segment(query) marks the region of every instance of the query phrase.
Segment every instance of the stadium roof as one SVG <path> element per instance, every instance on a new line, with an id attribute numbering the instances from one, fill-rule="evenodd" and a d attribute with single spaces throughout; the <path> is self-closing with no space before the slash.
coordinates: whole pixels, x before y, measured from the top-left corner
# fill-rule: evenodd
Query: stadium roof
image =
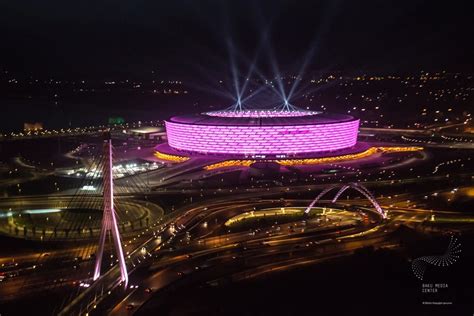
<path id="1" fill-rule="evenodd" d="M 321 113 L 304 116 L 274 117 L 268 116 L 250 117 L 211 116 L 204 113 L 202 114 L 195 114 L 171 117 L 168 121 L 171 122 L 186 124 L 209 125 L 242 125 L 246 126 L 253 125 L 257 126 L 266 125 L 304 125 L 325 124 L 338 123 L 356 120 L 353 116 L 340 114 L 325 113 Z"/>

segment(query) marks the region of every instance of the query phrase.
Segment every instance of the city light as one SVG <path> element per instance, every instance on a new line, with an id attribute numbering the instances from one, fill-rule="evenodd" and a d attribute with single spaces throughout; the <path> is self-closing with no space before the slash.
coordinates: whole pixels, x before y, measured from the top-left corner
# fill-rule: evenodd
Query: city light
<path id="1" fill-rule="evenodd" d="M 189 157 L 182 156 L 169 154 L 164 153 L 157 151 L 154 152 L 155 157 L 161 160 L 169 161 L 174 162 L 178 162 L 178 163 L 187 161 L 188 159 L 189 161 Z"/>
<path id="2" fill-rule="evenodd" d="M 309 165 L 326 164 L 336 162 L 347 161 L 365 158 L 378 153 L 407 152 L 419 151 L 423 150 L 423 147 L 372 147 L 359 153 L 336 156 L 330 156 L 319 158 L 291 159 L 266 159 L 267 162 L 274 162 L 284 166 L 292 166 Z M 209 165 L 204 167 L 205 170 L 211 170 L 229 167 L 248 167 L 258 160 L 245 160 L 233 159 Z"/>

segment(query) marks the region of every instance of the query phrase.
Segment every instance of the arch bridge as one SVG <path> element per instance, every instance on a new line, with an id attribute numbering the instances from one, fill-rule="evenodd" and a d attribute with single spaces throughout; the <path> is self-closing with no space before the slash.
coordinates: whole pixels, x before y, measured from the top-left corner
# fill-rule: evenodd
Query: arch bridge
<path id="1" fill-rule="evenodd" d="M 383 210 L 372 194 L 366 187 L 359 183 L 351 183 L 343 185 L 334 185 L 329 187 L 325 189 L 317 195 L 315 199 L 309 204 L 305 211 L 306 214 L 310 212 L 311 208 L 323 197 L 328 193 L 333 190 L 339 188 L 336 194 L 332 200 L 332 203 L 336 203 L 339 198 L 347 189 L 351 189 L 355 190 L 360 193 L 368 199 L 375 209 L 380 216 L 385 219 L 387 215 L 385 210 Z"/>

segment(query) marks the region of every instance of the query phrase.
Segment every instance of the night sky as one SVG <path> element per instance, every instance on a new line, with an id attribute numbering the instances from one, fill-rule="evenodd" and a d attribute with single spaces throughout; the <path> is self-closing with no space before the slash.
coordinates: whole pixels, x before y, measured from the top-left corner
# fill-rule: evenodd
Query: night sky
<path id="1" fill-rule="evenodd" d="M 0 53 L 0 67 L 16 72 L 46 75 L 103 77 L 119 74 L 144 74 L 153 70 L 165 76 L 192 76 L 203 68 L 208 69 L 210 74 L 228 70 L 230 51 L 244 61 L 253 59 L 257 50 L 257 64 L 263 69 L 268 66 L 269 54 L 273 55 L 283 73 L 297 71 L 308 52 L 312 51 L 307 69 L 316 70 L 378 71 L 384 72 L 434 70 L 472 71 L 474 53 L 472 12 L 469 8 L 469 1 L 319 1 L 291 0 L 249 1 L 245 0 L 225 1 L 172 0 L 166 1 L 50 1 L 25 0 L 21 1 L 0 1 L 0 35 L 2 42 Z"/>

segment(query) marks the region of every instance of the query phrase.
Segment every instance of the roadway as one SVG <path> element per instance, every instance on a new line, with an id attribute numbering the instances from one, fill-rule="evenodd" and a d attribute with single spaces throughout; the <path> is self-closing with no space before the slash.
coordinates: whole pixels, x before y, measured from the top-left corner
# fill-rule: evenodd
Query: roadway
<path id="1" fill-rule="evenodd" d="M 302 228 L 292 223 L 279 226 L 289 228 L 278 231 L 270 229 L 254 234 L 246 232 L 225 234 L 214 236 L 193 236 L 193 242 L 180 246 L 186 233 L 206 223 L 213 223 L 213 217 L 226 209 L 224 205 L 212 205 L 212 213 L 207 209 L 204 216 L 182 219 L 173 223 L 180 228 L 182 224 L 185 228 L 174 237 L 174 244 L 179 249 L 170 251 L 173 255 L 168 256 L 164 255 L 159 256 L 142 277 L 131 278 L 133 284 L 139 284 L 139 288 L 133 288 L 123 295 L 121 300 L 112 305 L 111 311 L 99 306 L 97 310 L 99 314 L 107 310 L 112 315 L 129 315 L 137 312 L 152 296 L 169 285 L 193 274 L 207 271 L 205 280 L 212 280 L 228 274 L 243 278 L 253 277 L 262 274 L 330 259 L 335 257 L 352 254 L 355 250 L 365 247 L 393 247 L 398 245 L 390 235 L 402 224 L 414 222 L 422 223 L 430 220 L 434 211 L 416 209 L 389 207 L 390 219 L 385 221 L 371 217 L 365 224 L 350 218 L 325 227 L 312 227 L 308 223 Z M 442 212 L 437 215 L 448 217 L 453 221 L 461 223 L 471 217 L 450 212 Z M 165 248 L 159 248 L 156 253 L 166 252 Z M 215 226 L 208 229 L 219 233 Z M 234 202 L 232 207 L 239 208 L 239 204 Z M 221 268 L 230 262 L 231 267 Z M 348 201 L 348 205 L 358 201 Z M 150 276 L 150 271 L 158 270 Z M 109 306 L 110 302 L 104 302 L 105 306 Z"/>

